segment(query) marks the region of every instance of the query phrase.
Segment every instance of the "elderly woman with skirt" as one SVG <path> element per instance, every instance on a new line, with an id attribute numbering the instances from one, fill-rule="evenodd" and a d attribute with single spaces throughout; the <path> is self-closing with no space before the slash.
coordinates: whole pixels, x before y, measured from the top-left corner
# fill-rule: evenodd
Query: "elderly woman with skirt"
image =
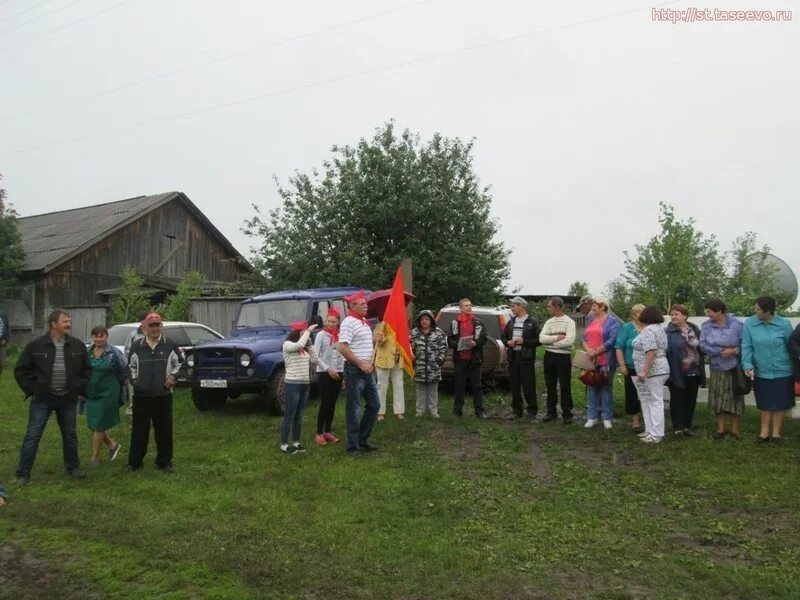
<path id="1" fill-rule="evenodd" d="M 122 352 L 108 343 L 108 330 L 103 326 L 95 326 L 91 332 L 93 343 L 88 350 L 92 373 L 87 389 L 86 417 L 89 429 L 93 432 L 91 450 L 91 463 L 94 467 L 100 463 L 100 452 L 103 445 L 107 446 L 110 460 L 116 460 L 121 446 L 109 436 L 108 431 L 120 423 L 119 408 L 124 402 L 124 383 L 127 372 L 127 362 Z"/>
<path id="2" fill-rule="evenodd" d="M 726 434 L 725 427 L 726 416 L 730 418 L 731 426 L 730 436 L 737 441 L 741 440 L 741 418 L 744 412 L 744 397 L 736 393 L 735 388 L 736 373 L 738 368 L 743 325 L 734 315 L 726 313 L 726 305 L 721 299 L 711 298 L 705 304 L 705 314 L 709 319 L 701 324 L 700 348 L 705 355 L 709 356 L 708 402 L 709 410 L 716 418 L 716 429 L 712 436 L 715 440 L 723 440 Z"/>
<path id="3" fill-rule="evenodd" d="M 776 304 L 772 297 L 762 296 L 755 300 L 755 316 L 748 318 L 745 322 L 742 340 L 742 366 L 748 377 L 754 378 L 753 387 L 757 406 L 761 413 L 761 423 L 759 443 L 773 442 L 778 443 L 782 441 L 781 432 L 784 413 L 794 407 L 794 383 L 792 363 L 789 352 L 789 341 L 793 332 L 790 322 L 785 318 L 775 314 Z"/>

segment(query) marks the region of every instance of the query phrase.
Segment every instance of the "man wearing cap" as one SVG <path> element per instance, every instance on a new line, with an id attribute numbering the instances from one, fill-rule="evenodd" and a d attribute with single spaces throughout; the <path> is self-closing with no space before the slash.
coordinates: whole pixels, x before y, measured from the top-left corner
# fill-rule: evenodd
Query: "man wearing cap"
<path id="1" fill-rule="evenodd" d="M 527 301 L 518 295 L 509 301 L 513 316 L 506 325 L 501 336 L 502 343 L 506 346 L 506 352 L 509 368 L 509 377 L 512 396 L 512 407 L 513 411 L 509 418 L 514 421 L 523 417 L 523 392 L 527 406 L 527 411 L 530 418 L 535 420 L 538 409 L 535 381 L 535 368 L 536 348 L 539 344 L 540 327 L 534 318 L 527 314 Z"/>
<path id="2" fill-rule="evenodd" d="M 585 321 L 587 325 L 592 319 L 594 315 L 591 312 L 591 306 L 594 301 L 593 297 L 590 295 L 585 295 L 580 298 L 578 305 L 576 307 L 576 311 L 585 316 Z"/>
<path id="3" fill-rule="evenodd" d="M 466 390 L 466 381 L 470 382 L 475 415 L 480 419 L 486 418 L 483 402 L 483 395 L 481 377 L 483 347 L 486 341 L 486 330 L 484 324 L 472 314 L 472 302 L 467 298 L 462 298 L 459 302 L 460 314 L 452 321 L 448 338 L 448 345 L 453 351 L 454 379 L 454 414 L 459 417 L 463 415 L 463 408 Z"/>
<path id="4" fill-rule="evenodd" d="M 374 352 L 372 331 L 366 318 L 367 304 L 365 293 L 361 291 L 344 298 L 348 302 L 349 310 L 340 327 L 338 350 L 345 360 L 344 371 L 346 386 L 346 410 L 347 452 L 354 456 L 366 452 L 374 451 L 379 449 L 368 441 L 379 411 L 380 403 L 377 386 L 374 376 L 373 358 Z M 360 403 L 363 396 L 365 403 L 365 409 L 362 417 Z"/>
<path id="5" fill-rule="evenodd" d="M 145 336 L 132 344 L 129 356 L 130 379 L 134 390 L 133 410 L 130 447 L 127 470 L 135 471 L 141 468 L 147 450 L 151 420 L 153 427 L 157 453 L 155 463 L 158 469 L 170 473 L 175 470 L 172 463 L 173 453 L 173 418 L 172 413 L 173 391 L 182 360 L 181 352 L 177 345 L 167 340 L 162 334 L 162 318 L 156 311 L 146 315 L 142 321 L 141 326 Z"/>
<path id="6" fill-rule="evenodd" d="M 28 425 L 20 453 L 20 459 L 16 474 L 18 484 L 24 485 L 28 483 L 37 452 L 39 443 L 51 413 L 55 412 L 61 432 L 64 462 L 68 474 L 74 478 L 84 477 L 80 467 L 76 426 L 77 405 L 78 397 L 84 395 L 91 375 L 91 368 L 85 344 L 80 340 L 71 336 L 71 317 L 67 312 L 58 309 L 51 312 L 48 319 L 50 332 L 30 341 L 25 347 L 17 362 L 14 372 L 16 380 L 26 397 L 30 397 Z"/>

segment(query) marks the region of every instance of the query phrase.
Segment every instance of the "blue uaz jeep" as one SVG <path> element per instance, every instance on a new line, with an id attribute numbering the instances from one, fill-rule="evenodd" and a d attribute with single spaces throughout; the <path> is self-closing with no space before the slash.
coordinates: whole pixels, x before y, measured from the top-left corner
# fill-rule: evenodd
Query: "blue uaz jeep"
<path id="1" fill-rule="evenodd" d="M 243 301 L 234 320 L 230 337 L 197 345 L 187 356 L 187 373 L 191 381 L 193 401 L 199 410 L 220 409 L 228 399 L 251 393 L 264 395 L 266 406 L 282 415 L 285 404 L 283 395 L 284 369 L 282 345 L 290 330 L 290 323 L 300 321 L 310 321 L 313 316 L 320 315 L 324 319 L 329 307 L 338 307 L 343 319 L 347 312 L 343 297 L 355 292 L 362 288 L 320 288 L 316 289 L 276 292 L 258 296 Z"/>

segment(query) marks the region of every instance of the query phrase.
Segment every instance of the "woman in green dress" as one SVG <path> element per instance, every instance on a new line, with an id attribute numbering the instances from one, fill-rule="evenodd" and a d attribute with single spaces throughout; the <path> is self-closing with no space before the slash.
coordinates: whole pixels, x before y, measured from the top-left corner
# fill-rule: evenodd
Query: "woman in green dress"
<path id="1" fill-rule="evenodd" d="M 105 444 L 109 452 L 110 460 L 117 459 L 121 446 L 108 435 L 108 430 L 120 423 L 119 410 L 124 391 L 123 387 L 127 371 L 125 356 L 116 348 L 108 343 L 108 330 L 103 326 L 96 326 L 91 331 L 93 344 L 88 350 L 92 373 L 87 390 L 86 416 L 89 429 L 93 432 L 91 459 L 93 465 L 99 464 L 101 447 Z"/>

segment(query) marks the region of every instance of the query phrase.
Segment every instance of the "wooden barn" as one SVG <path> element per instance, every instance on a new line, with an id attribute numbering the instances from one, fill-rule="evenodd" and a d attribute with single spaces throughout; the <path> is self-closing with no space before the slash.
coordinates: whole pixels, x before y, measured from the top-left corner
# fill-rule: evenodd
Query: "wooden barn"
<path id="1" fill-rule="evenodd" d="M 121 289 L 121 271 L 125 265 L 133 265 L 143 278 L 154 302 L 160 302 L 175 289 L 188 271 L 199 271 L 210 285 L 223 285 L 235 282 L 249 269 L 248 263 L 224 236 L 182 192 L 169 192 L 74 209 L 20 218 L 18 222 L 26 254 L 22 291 L 10 307 L 12 330 L 28 329 L 31 334 L 44 332 L 46 316 L 55 307 L 67 308 L 72 314 L 74 334 L 86 339 L 91 326 L 105 321 L 106 311 Z"/>

